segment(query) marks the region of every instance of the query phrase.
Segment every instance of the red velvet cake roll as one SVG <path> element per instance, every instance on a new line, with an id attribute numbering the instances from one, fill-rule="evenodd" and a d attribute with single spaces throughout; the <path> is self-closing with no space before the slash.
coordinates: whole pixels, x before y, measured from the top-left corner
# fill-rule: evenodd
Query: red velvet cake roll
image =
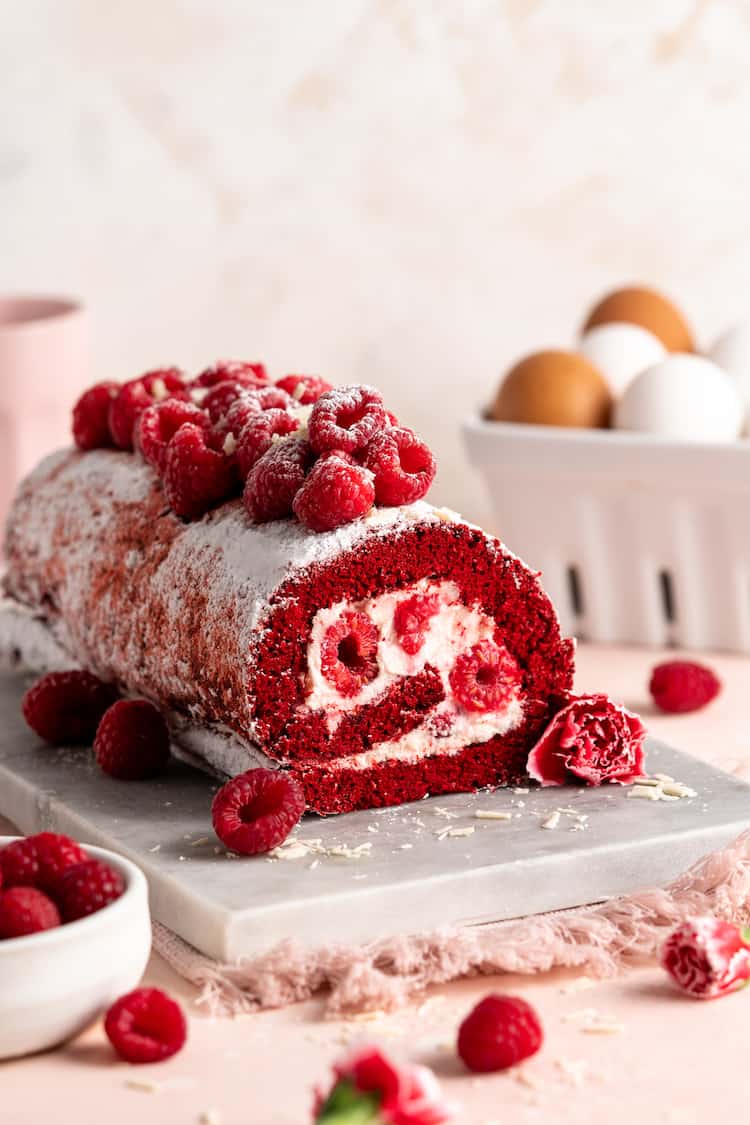
<path id="1" fill-rule="evenodd" d="M 421 502 L 398 508 L 382 508 L 337 530 L 316 535 L 290 519 L 254 526 L 237 499 L 188 524 L 174 515 L 151 468 L 127 452 L 55 453 L 21 485 L 8 522 L 6 590 L 12 608 L 53 640 L 64 660 L 78 664 L 160 704 L 170 717 L 175 741 L 221 774 L 235 774 L 257 765 L 287 768 L 303 783 L 309 807 L 323 814 L 404 802 L 425 796 L 521 782 L 529 752 L 573 680 L 573 643 L 561 638 L 556 612 L 534 573 L 494 539 L 450 513 Z"/>

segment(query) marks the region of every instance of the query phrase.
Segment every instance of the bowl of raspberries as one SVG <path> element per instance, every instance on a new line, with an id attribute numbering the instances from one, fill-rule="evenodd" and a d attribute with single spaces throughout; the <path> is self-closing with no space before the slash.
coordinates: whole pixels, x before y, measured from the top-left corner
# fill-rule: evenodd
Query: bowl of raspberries
<path id="1" fill-rule="evenodd" d="M 0 837 L 0 1059 L 18 1056 L 52 1047 L 79 1033 L 140 980 L 151 951 L 151 931 L 146 880 L 140 870 L 127 860 L 104 849 L 81 845 L 66 835 L 44 832 L 28 837 Z"/>

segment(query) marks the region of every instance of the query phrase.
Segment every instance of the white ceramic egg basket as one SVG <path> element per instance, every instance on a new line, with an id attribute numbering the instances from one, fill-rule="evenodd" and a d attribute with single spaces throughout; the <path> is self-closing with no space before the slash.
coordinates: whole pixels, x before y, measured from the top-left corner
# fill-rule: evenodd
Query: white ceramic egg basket
<path id="1" fill-rule="evenodd" d="M 491 496 L 495 519 L 494 532 L 528 563 L 543 572 L 543 584 L 556 604 L 565 632 L 586 640 L 750 652 L 750 440 L 718 445 L 667 441 L 644 434 L 497 423 L 474 417 L 464 423 L 463 432 L 470 461 L 482 476 Z"/>

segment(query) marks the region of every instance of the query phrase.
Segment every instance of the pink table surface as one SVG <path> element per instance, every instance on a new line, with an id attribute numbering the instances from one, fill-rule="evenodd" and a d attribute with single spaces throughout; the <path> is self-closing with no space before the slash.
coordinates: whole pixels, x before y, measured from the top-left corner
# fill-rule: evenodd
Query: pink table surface
<path id="1" fill-rule="evenodd" d="M 105 1109 L 107 1125 L 190 1125 L 204 1120 L 212 1125 L 302 1125 L 309 1120 L 310 1090 L 349 1043 L 375 1039 L 395 1053 L 432 1064 L 451 1097 L 460 1105 L 459 1121 L 471 1125 L 534 1122 L 573 1125 L 590 1120 L 666 1125 L 738 1120 L 747 1114 L 749 992 L 706 1004 L 686 1000 L 672 992 L 659 969 L 633 970 L 619 979 L 593 983 L 567 971 L 535 977 L 485 978 L 437 988 L 401 1012 L 358 1021 L 325 1021 L 320 1001 L 228 1021 L 207 1018 L 194 1004 L 195 992 L 154 956 L 144 978 L 182 998 L 190 1016 L 190 1040 L 181 1055 L 159 1066 L 130 1067 L 114 1059 L 99 1024 L 65 1048 L 21 1061 L 0 1064 L 0 1119 L 4 1125 L 36 1125 L 49 1119 L 59 1123 L 92 1121 Z M 721 698 L 704 713 L 678 717 L 654 715 L 647 704 L 646 683 L 650 666 L 659 655 L 645 650 L 581 646 L 578 688 L 606 690 L 645 715 L 653 734 L 750 780 L 750 734 L 747 716 L 750 661 L 735 657 L 711 657 L 726 686 Z M 479 1077 L 467 1074 L 456 1060 L 453 1045 L 457 1023 L 484 993 L 497 989 L 525 995 L 540 1011 L 547 1035 L 543 1050 L 519 1072 Z M 592 1035 L 583 1032 L 575 1014 L 589 1008 L 621 1026 L 617 1033 Z"/>

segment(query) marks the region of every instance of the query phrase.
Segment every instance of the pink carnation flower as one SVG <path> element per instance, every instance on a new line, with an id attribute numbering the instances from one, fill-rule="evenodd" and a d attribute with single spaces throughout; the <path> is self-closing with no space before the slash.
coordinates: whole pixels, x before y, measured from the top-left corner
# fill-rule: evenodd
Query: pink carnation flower
<path id="1" fill-rule="evenodd" d="M 744 987 L 750 979 L 750 930 L 740 929 L 728 922 L 709 916 L 703 916 L 686 921 L 672 933 L 665 943 L 662 954 L 662 966 L 682 991 L 696 999 L 713 999 Z"/>
<path id="2" fill-rule="evenodd" d="M 604 695 L 575 696 L 555 715 L 529 755 L 527 769 L 530 776 L 545 786 L 559 786 L 576 778 L 596 787 L 604 782 L 632 783 L 643 775 L 644 758 L 643 745 L 646 731 L 639 718 Z"/>

